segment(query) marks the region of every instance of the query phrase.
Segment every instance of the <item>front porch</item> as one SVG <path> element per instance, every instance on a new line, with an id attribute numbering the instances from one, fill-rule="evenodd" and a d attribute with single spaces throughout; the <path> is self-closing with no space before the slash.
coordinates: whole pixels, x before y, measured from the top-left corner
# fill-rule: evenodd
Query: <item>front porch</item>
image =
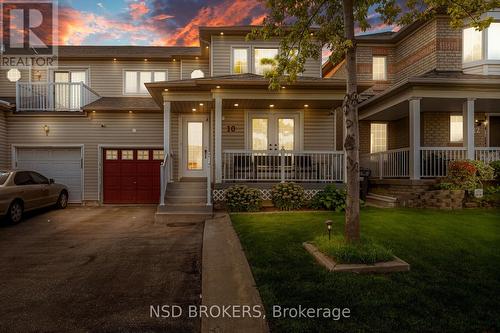
<path id="1" fill-rule="evenodd" d="M 500 123 L 500 77 L 479 77 L 475 75 L 431 73 L 425 76 L 412 79 L 360 105 L 361 167 L 369 169 L 372 177 L 381 179 L 392 178 L 406 178 L 414 180 L 425 178 L 437 178 L 447 176 L 449 162 L 462 159 L 478 160 L 489 163 L 500 159 L 499 127 Z M 377 129 L 375 123 L 385 128 L 385 138 L 373 131 Z"/>

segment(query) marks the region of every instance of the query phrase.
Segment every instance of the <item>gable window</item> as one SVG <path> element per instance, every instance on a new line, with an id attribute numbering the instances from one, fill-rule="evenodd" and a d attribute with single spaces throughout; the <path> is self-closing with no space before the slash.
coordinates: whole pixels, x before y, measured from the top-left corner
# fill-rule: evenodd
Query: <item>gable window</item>
<path id="1" fill-rule="evenodd" d="M 493 60 L 500 60 L 500 44 L 499 40 L 500 32 L 500 22 L 498 23 L 491 23 L 490 27 L 487 29 L 488 39 L 488 59 Z"/>
<path id="2" fill-rule="evenodd" d="M 271 70 L 272 70 L 273 66 L 272 64 L 262 64 L 262 60 L 267 59 L 269 59 L 274 60 L 278 55 L 278 49 L 276 48 L 255 48 L 254 51 L 254 66 L 255 74 L 261 75 L 265 75 L 265 73 Z"/>
<path id="3" fill-rule="evenodd" d="M 372 123 L 371 126 L 370 139 L 371 137 L 370 144 L 370 152 L 373 153 L 387 151 L 387 124 L 381 123 Z"/>
<path id="4" fill-rule="evenodd" d="M 125 71 L 125 94 L 147 94 L 147 89 L 145 86 L 146 83 L 166 81 L 167 79 L 167 71 Z"/>
<path id="5" fill-rule="evenodd" d="M 463 30 L 463 62 L 470 62 L 480 60 L 482 59 L 482 32 L 475 29 L 476 28 L 470 27 L 472 28 L 467 28 Z"/>
<path id="6" fill-rule="evenodd" d="M 248 65 L 249 49 L 247 48 L 233 48 L 232 51 L 232 70 L 233 74 L 241 74 L 248 73 L 249 71 Z"/>
<path id="7" fill-rule="evenodd" d="M 205 76 L 203 71 L 199 70 L 194 70 L 191 74 L 191 79 L 204 78 Z"/>
<path id="8" fill-rule="evenodd" d="M 373 74 L 373 80 L 376 81 L 383 81 L 387 80 L 387 58 L 384 56 L 373 56 L 373 66 L 372 70 Z"/>
<path id="9" fill-rule="evenodd" d="M 451 115 L 450 118 L 450 142 L 463 142 L 463 116 L 459 115 Z"/>

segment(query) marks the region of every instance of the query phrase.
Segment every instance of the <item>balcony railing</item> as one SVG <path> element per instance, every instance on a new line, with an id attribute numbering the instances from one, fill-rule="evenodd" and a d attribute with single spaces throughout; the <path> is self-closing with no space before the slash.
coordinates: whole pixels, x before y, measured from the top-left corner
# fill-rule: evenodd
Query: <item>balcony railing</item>
<path id="1" fill-rule="evenodd" d="M 101 98 L 95 91 L 82 82 L 78 83 L 70 83 L 38 82 L 32 83 L 18 82 L 16 86 L 16 107 L 18 111 L 81 111 L 83 107 Z"/>
<path id="2" fill-rule="evenodd" d="M 287 151 L 283 150 L 277 151 L 230 150 L 223 151 L 223 181 L 232 182 L 268 182 L 284 181 L 303 182 L 339 182 L 343 180 L 344 166 L 344 156 L 343 152 L 331 151 Z"/>
<path id="3" fill-rule="evenodd" d="M 362 167 L 370 169 L 372 177 L 383 178 L 409 178 L 410 160 L 409 148 L 402 148 L 404 149 L 391 150 L 378 153 L 368 154 L 361 155 L 360 160 Z M 451 161 L 467 159 L 467 149 L 462 147 L 420 147 L 420 177 L 425 178 L 447 177 L 448 173 L 448 166 Z M 496 147 L 487 147 L 483 148 L 479 147 L 475 149 L 475 159 L 488 163 L 493 161 L 500 160 L 500 148 Z"/>

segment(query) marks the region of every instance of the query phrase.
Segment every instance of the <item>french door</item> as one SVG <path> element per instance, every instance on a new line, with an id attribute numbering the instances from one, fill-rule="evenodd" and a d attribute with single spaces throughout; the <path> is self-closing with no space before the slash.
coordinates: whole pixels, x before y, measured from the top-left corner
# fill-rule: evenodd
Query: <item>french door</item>
<path id="1" fill-rule="evenodd" d="M 181 158 L 181 173 L 182 177 L 207 177 L 207 166 L 209 143 L 209 123 L 208 115 L 182 115 L 181 128 L 181 134 L 182 140 L 181 145 L 182 149 Z"/>
<path id="2" fill-rule="evenodd" d="M 78 83 L 82 83 L 86 84 L 87 80 L 87 75 L 86 71 L 54 71 L 54 81 L 56 84 L 54 85 L 55 109 L 74 110 L 81 108 L 81 96 L 82 92 Z"/>
<path id="3" fill-rule="evenodd" d="M 252 113 L 249 117 L 249 134 L 247 148 L 256 151 L 276 151 L 280 150 L 295 151 L 300 149 L 301 134 L 300 131 L 300 113 L 295 113 L 264 112 L 260 113 Z"/>

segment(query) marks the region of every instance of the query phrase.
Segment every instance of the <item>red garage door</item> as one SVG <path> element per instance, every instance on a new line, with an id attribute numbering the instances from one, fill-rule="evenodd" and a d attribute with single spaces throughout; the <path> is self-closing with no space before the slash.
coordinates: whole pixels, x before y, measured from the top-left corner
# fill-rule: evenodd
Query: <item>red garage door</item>
<path id="1" fill-rule="evenodd" d="M 103 183 L 104 203 L 113 204 L 155 204 L 159 202 L 160 192 L 160 165 L 163 160 L 163 150 L 145 149 L 127 149 L 105 149 L 103 155 Z"/>

